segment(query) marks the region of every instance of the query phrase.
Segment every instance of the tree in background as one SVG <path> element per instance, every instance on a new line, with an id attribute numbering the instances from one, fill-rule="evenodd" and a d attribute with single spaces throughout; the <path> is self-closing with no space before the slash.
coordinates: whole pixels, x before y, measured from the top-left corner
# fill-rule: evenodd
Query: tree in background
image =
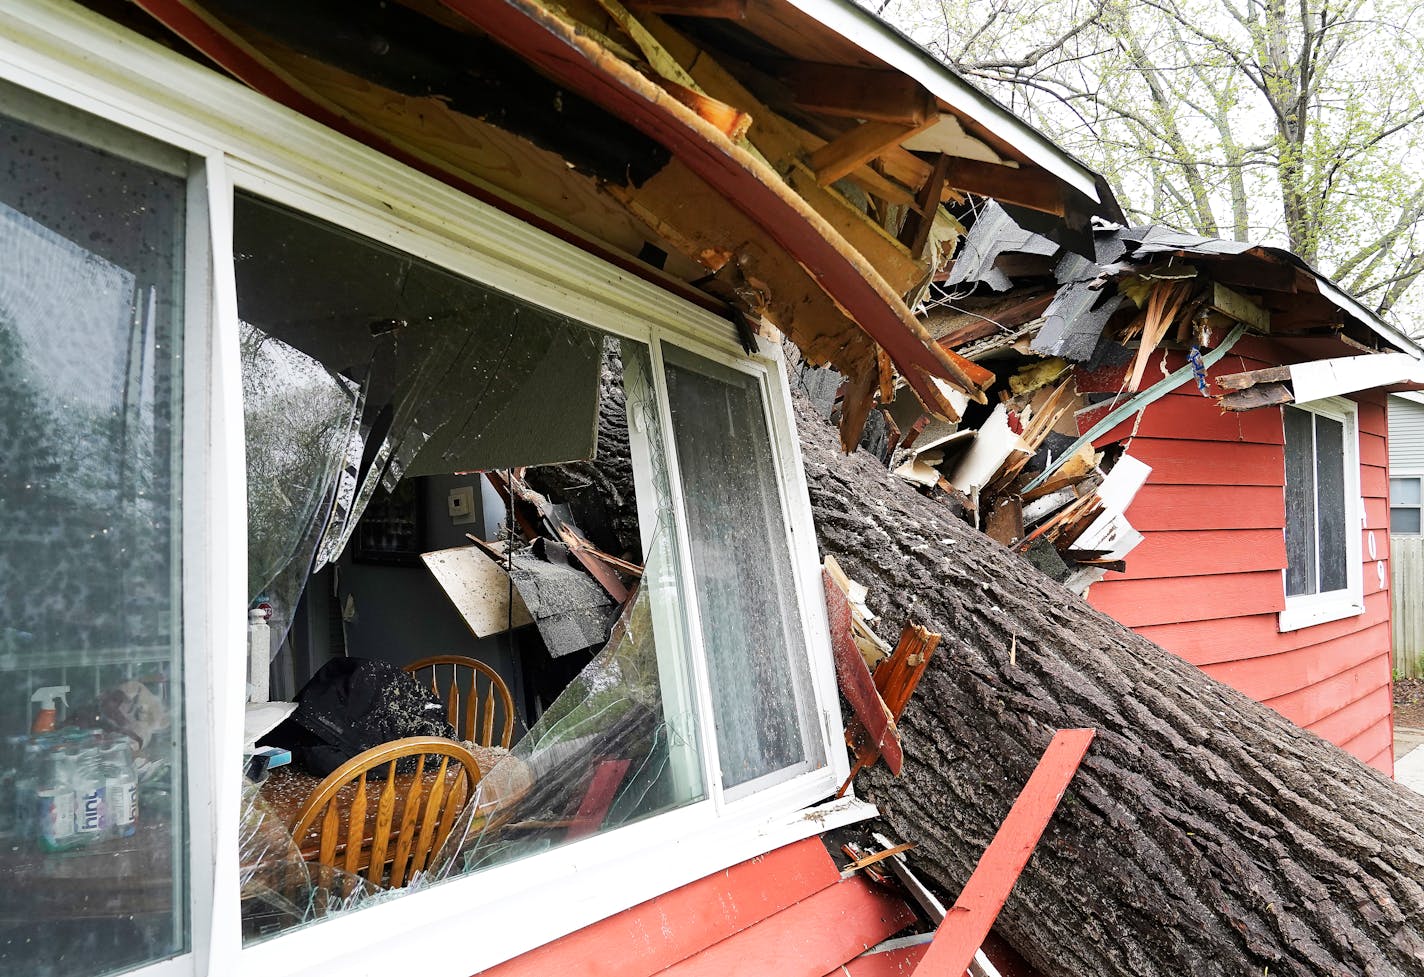
<path id="1" fill-rule="evenodd" d="M 1159 222 L 1206 235 L 1283 244 L 1338 281 L 1383 315 L 1396 311 L 1424 272 L 1424 161 L 1419 160 L 1424 114 L 1424 4 L 1399 0 L 1052 0 L 863 0 L 1106 175 L 1133 221 Z"/>

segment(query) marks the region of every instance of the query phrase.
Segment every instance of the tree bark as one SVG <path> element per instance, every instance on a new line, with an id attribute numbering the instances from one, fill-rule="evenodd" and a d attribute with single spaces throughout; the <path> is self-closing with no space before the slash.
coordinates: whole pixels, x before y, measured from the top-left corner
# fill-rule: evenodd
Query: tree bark
<path id="1" fill-rule="evenodd" d="M 900 837 L 916 842 L 913 865 L 951 895 L 958 893 L 1056 728 L 1093 726 L 1098 736 L 1001 916 L 996 930 L 1044 975 L 1399 975 L 1424 973 L 1424 810 L 1419 799 L 1372 769 L 1099 613 L 1012 553 L 955 519 L 946 507 L 909 489 L 866 454 L 840 455 L 834 431 L 804 404 L 797 417 L 821 548 L 870 590 L 869 604 L 894 628 L 910 617 L 945 636 L 901 723 L 907 761 L 900 779 L 878 766 L 857 778 L 857 793 L 875 803 Z"/>

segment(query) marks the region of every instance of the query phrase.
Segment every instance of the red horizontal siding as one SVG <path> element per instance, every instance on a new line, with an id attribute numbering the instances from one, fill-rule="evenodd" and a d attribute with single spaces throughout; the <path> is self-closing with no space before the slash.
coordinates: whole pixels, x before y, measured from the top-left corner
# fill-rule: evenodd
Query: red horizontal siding
<path id="1" fill-rule="evenodd" d="M 660 972 L 665 977 L 821 977 L 915 922 L 916 916 L 903 900 L 858 874 L 837 883 L 780 912 Z"/>
<path id="2" fill-rule="evenodd" d="M 819 838 L 810 838 L 739 864 L 624 911 L 483 972 L 483 977 L 649 977 L 841 881 L 839 873 Z"/>
<path id="3" fill-rule="evenodd" d="M 1147 439 L 1139 437 L 1133 441 L 1129 453 L 1153 468 L 1151 480 L 1159 485 L 1254 485 L 1281 486 L 1284 461 L 1283 446 L 1237 442 L 1201 442 L 1184 439 Z"/>
<path id="4" fill-rule="evenodd" d="M 1388 592 L 1378 592 L 1366 597 L 1364 614 L 1290 632 L 1279 633 L 1277 615 L 1267 614 L 1209 622 L 1176 623 L 1136 628 L 1139 634 L 1198 666 L 1276 654 L 1327 641 L 1381 624 L 1388 624 L 1391 615 Z M 1090 594 L 1097 591 L 1102 585 L 1097 585 Z"/>
<path id="5" fill-rule="evenodd" d="M 1091 605 L 1130 627 L 1189 621 L 1208 621 L 1281 611 L 1284 607 L 1284 596 L 1280 571 L 1257 572 L 1173 578 L 1109 580 L 1094 586 L 1089 593 Z"/>
<path id="6" fill-rule="evenodd" d="M 1127 512 L 1128 521 L 1140 532 L 1147 533 L 1151 531 L 1272 528 L 1279 532 L 1284 524 L 1284 495 L 1279 486 L 1231 486 L 1229 492 L 1217 494 L 1215 499 L 1200 486 L 1163 485 L 1150 478 L 1138 493 Z"/>
<path id="7" fill-rule="evenodd" d="M 1360 399 L 1360 477 L 1365 519 L 1361 556 L 1366 611 L 1359 615 L 1286 633 L 1279 632 L 1277 614 L 1284 606 L 1284 462 L 1279 409 L 1249 411 L 1238 424 L 1186 387 L 1149 406 L 1129 451 L 1154 470 L 1126 515 L 1145 540 L 1128 558 L 1127 574 L 1110 576 L 1089 591 L 1090 603 L 1173 652 L 1386 771 L 1393 768 L 1388 746 L 1390 665 L 1386 414 L 1382 395 L 1368 394 Z M 1235 350 L 1212 372 L 1213 376 L 1291 361 L 1289 357 L 1270 357 L 1270 344 L 1256 340 L 1237 357 Z M 1369 534 L 1374 533 L 1375 558 L 1369 554 Z"/>
<path id="8" fill-rule="evenodd" d="M 1342 745 L 1345 750 L 1368 764 L 1376 757 L 1392 746 L 1392 727 L 1387 716 L 1380 719 L 1373 725 Z"/>
<path id="9" fill-rule="evenodd" d="M 1269 700 L 1265 703 L 1302 727 L 1309 729 L 1340 710 L 1343 705 L 1353 702 L 1390 680 L 1390 666 L 1387 644 L 1383 655 L 1377 654 L 1356 667 L 1306 687 Z"/>
<path id="10" fill-rule="evenodd" d="M 1333 714 L 1317 722 L 1312 731 L 1323 738 L 1336 743 L 1344 744 L 1350 742 L 1362 733 L 1375 726 L 1383 723 L 1392 730 L 1392 725 L 1389 721 L 1392 703 L 1390 684 L 1384 684 L 1370 691 L 1358 699 L 1345 705 Z"/>
<path id="11" fill-rule="evenodd" d="M 1387 647 L 1389 640 L 1388 625 L 1379 625 L 1374 628 L 1348 634 L 1326 641 L 1271 655 L 1257 656 L 1203 666 L 1208 674 L 1260 701 L 1267 701 L 1310 686 L 1363 665 L 1378 655 L 1381 641 Z"/>
<path id="12" fill-rule="evenodd" d="M 1284 535 L 1279 529 L 1212 530 L 1157 532 L 1146 534 L 1143 542 L 1131 552 L 1128 578 L 1163 578 L 1284 569 L 1286 562 Z"/>
<path id="13" fill-rule="evenodd" d="M 1283 430 L 1280 413 L 1275 411 L 1226 412 L 1220 409 L 1214 399 L 1202 398 L 1193 386 L 1189 396 L 1169 395 L 1151 404 L 1143 411 L 1139 422 L 1136 415 L 1125 420 L 1094 441 L 1099 447 L 1134 434 L 1139 438 L 1169 438 L 1204 441 L 1242 442 L 1283 445 Z M 1090 420 L 1087 412 L 1079 415 L 1079 431 L 1087 432 L 1083 420 Z M 1090 423 L 1098 421 L 1095 416 Z"/>

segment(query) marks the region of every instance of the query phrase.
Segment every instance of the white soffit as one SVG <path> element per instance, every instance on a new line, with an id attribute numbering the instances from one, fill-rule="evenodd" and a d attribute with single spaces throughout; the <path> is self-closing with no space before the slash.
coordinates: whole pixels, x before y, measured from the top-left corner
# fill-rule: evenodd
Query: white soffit
<path id="1" fill-rule="evenodd" d="M 1379 387 L 1401 384 L 1424 384 L 1424 362 L 1407 352 L 1342 357 L 1295 364 L 1290 367 L 1290 376 L 1295 402 L 1303 403 Z"/>
<path id="2" fill-rule="evenodd" d="M 1016 116 L 1001 104 L 960 77 L 949 67 L 874 14 L 858 6 L 851 0 L 783 0 L 890 66 L 912 77 L 953 110 L 976 121 L 1010 144 L 1026 158 L 1094 201 L 1101 203 L 1097 188 L 1097 175 L 1066 153 L 1046 136 Z"/>
<path id="3" fill-rule="evenodd" d="M 1017 167 L 1017 162 L 1005 161 L 986 144 L 965 132 L 958 118 L 944 113 L 934 125 L 901 143 L 903 148 L 919 152 L 943 153 L 952 156 Z"/>

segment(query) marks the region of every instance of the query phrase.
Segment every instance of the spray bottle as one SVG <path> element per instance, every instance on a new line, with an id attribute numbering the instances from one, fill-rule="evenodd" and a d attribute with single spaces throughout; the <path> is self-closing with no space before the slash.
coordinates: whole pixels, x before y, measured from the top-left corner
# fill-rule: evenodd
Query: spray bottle
<path id="1" fill-rule="evenodd" d="M 31 734 L 35 735 L 52 731 L 56 724 L 56 717 L 55 700 L 63 701 L 67 709 L 67 694 L 70 690 L 69 686 L 42 687 L 31 696 L 31 702 L 42 704 L 34 719 L 31 729 Z"/>

